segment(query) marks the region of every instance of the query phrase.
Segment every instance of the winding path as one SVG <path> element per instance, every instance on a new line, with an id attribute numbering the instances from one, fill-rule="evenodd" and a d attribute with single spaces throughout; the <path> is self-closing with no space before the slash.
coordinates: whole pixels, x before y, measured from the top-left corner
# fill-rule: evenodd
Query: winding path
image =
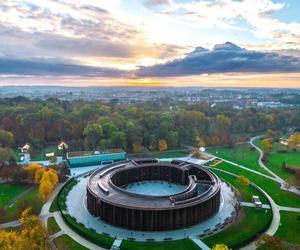
<path id="1" fill-rule="evenodd" d="M 259 147 L 254 144 L 254 141 L 263 137 L 265 136 L 263 135 L 258 136 L 252 137 L 250 141 L 249 140 L 250 145 L 256 149 L 259 153 L 259 157 L 258 162 L 259 166 L 265 170 L 272 175 L 277 182 L 281 184 L 281 189 L 284 190 L 297 194 L 299 196 L 300 196 L 300 192 L 297 188 L 293 186 L 289 188 L 287 188 L 287 183 L 282 178 L 277 175 L 266 166 L 265 165 L 262 161 L 264 153 Z"/>
<path id="2" fill-rule="evenodd" d="M 279 207 L 271 197 L 261 188 L 254 183 L 251 182 L 252 187 L 253 186 L 261 192 L 266 196 L 270 204 L 272 211 L 272 221 L 269 227 L 265 233 L 271 236 L 273 236 L 276 232 L 280 224 L 280 212 Z M 260 243 L 257 239 L 246 246 L 240 249 L 243 250 L 252 250 L 257 248 L 257 247 Z M 237 177 L 239 176 L 237 175 L 232 173 L 221 169 L 213 168 L 212 169 Z"/>

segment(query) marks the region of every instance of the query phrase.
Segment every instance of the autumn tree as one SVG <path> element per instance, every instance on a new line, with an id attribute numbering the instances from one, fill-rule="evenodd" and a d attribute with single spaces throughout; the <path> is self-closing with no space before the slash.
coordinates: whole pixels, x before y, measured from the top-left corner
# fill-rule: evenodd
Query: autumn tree
<path id="1" fill-rule="evenodd" d="M 5 250 L 10 250 L 21 249 L 21 239 L 19 235 L 18 235 L 16 231 L 10 231 L 0 230 L 0 249 Z"/>
<path id="2" fill-rule="evenodd" d="M 134 142 L 132 145 L 132 149 L 133 153 L 137 153 L 140 152 L 141 148 L 141 143 L 139 142 Z"/>
<path id="3" fill-rule="evenodd" d="M 237 181 L 241 184 L 247 186 L 250 184 L 250 180 L 249 179 L 242 175 L 241 175 L 237 177 Z"/>
<path id="4" fill-rule="evenodd" d="M 19 220 L 21 223 L 21 227 L 22 227 L 20 235 L 21 239 L 21 244 L 23 245 L 24 249 L 32 250 L 39 249 L 49 249 L 48 240 L 47 242 L 48 237 L 48 233 L 47 230 L 42 223 L 39 217 L 31 214 L 31 208 L 27 208 L 27 209 L 23 211 Z"/>
<path id="5" fill-rule="evenodd" d="M 229 250 L 228 246 L 227 246 L 224 244 L 219 244 L 215 245 L 212 249 L 213 250 Z"/>
<path id="6" fill-rule="evenodd" d="M 48 233 L 38 216 L 31 214 L 31 207 L 23 211 L 19 220 L 21 223 L 21 230 L 17 232 L 18 231 L 10 231 L 0 230 L 0 249 L 7 250 L 13 250 L 18 249 L 23 250 L 35 250 L 42 249 L 47 250 L 51 248 L 48 242 Z"/>
<path id="7" fill-rule="evenodd" d="M 159 140 L 159 150 L 160 152 L 165 151 L 168 149 L 168 146 L 166 141 L 164 140 Z"/>
<path id="8" fill-rule="evenodd" d="M 271 140 L 267 138 L 268 139 L 264 139 L 261 141 L 262 149 L 264 153 L 268 153 L 272 147 L 272 142 Z"/>
<path id="9" fill-rule="evenodd" d="M 39 196 L 44 202 L 48 200 L 59 180 L 56 170 L 52 169 L 53 168 L 45 169 L 40 165 L 38 164 L 31 164 L 26 167 L 25 166 L 25 170 L 29 172 L 31 176 L 31 179 L 35 181 L 39 186 Z"/>
<path id="10" fill-rule="evenodd" d="M 299 147 L 300 143 L 300 133 L 298 132 L 297 132 L 293 134 L 289 137 L 288 141 L 288 145 L 290 149 L 294 150 L 298 149 L 296 148 Z"/>
<path id="11" fill-rule="evenodd" d="M 275 236 L 272 236 L 265 234 L 258 239 L 258 245 L 263 245 L 264 249 L 268 250 L 282 250 L 286 248 L 283 245 L 283 244 L 282 240 Z"/>

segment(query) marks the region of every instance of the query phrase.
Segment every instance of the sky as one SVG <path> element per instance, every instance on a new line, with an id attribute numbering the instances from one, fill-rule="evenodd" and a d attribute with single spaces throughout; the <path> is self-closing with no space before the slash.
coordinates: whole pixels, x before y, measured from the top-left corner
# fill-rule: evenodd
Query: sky
<path id="1" fill-rule="evenodd" d="M 230 87 L 283 87 L 300 88 L 300 0 L 75 0 L 71 1 L 63 0 L 0 0 L 0 85 L 52 85 L 75 86 L 179 86 Z"/>

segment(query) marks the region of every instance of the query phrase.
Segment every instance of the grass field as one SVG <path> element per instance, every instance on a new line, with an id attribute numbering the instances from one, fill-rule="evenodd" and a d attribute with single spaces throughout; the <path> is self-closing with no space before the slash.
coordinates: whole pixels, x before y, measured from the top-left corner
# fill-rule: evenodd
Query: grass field
<path id="1" fill-rule="evenodd" d="M 51 145 L 53 146 L 48 146 L 43 148 L 41 151 L 34 155 L 31 154 L 31 160 L 34 161 L 41 161 L 50 160 L 50 158 L 48 158 L 44 155 L 47 153 L 54 152 L 55 154 L 55 156 L 62 156 L 62 152 L 59 150 L 58 150 L 56 145 Z"/>
<path id="2" fill-rule="evenodd" d="M 275 143 L 274 150 L 273 150 L 269 153 L 268 162 L 264 164 L 276 174 L 282 178 L 286 180 L 292 181 L 295 180 L 295 176 L 288 172 L 283 170 L 282 167 L 282 163 L 285 161 L 287 165 L 292 167 L 299 168 L 300 168 L 300 153 L 298 150 L 297 152 L 289 151 L 286 153 L 280 153 L 276 151 L 279 149 L 279 143 Z M 255 145 L 261 148 L 261 144 L 259 139 L 258 139 L 254 141 Z"/>
<path id="3" fill-rule="evenodd" d="M 239 181 L 238 183 L 237 177 L 218 171 L 211 170 L 215 173 L 221 178 L 226 181 L 230 183 L 232 185 L 238 190 L 242 197 L 242 201 L 251 202 L 252 200 L 252 196 L 254 195 L 259 196 L 261 201 L 263 204 L 267 204 L 268 202 L 264 195 L 263 195 L 251 185 L 242 185 Z"/>
<path id="4" fill-rule="evenodd" d="M 121 244 L 121 249 L 132 250 L 182 250 L 199 250 L 200 248 L 191 240 L 182 240 L 167 242 L 163 242 L 159 243 L 157 242 L 153 243 L 149 242 L 137 242 L 133 241 L 123 240 Z"/>
<path id="5" fill-rule="evenodd" d="M 50 212 L 60 211 L 59 210 L 58 205 L 58 201 L 60 203 L 62 211 L 66 209 L 66 198 L 69 192 L 73 187 L 74 186 L 78 183 L 78 180 L 74 179 L 73 180 L 66 184 L 62 190 L 59 194 L 60 195 L 56 196 L 52 203 L 50 207 Z"/>
<path id="6" fill-rule="evenodd" d="M 203 239 L 204 243 L 211 247 L 217 244 L 225 244 L 231 248 L 236 249 L 239 244 L 259 235 L 263 229 L 268 226 L 272 219 L 272 214 L 271 210 L 257 210 L 253 208 L 249 207 L 243 207 L 241 212 L 242 212 L 240 220 L 223 231 L 209 237 Z"/>
<path id="7" fill-rule="evenodd" d="M 64 218 L 68 225 L 76 232 L 83 237 L 100 246 L 106 248 L 110 249 L 114 241 L 114 239 L 110 237 L 105 235 L 99 234 L 90 230 L 86 228 L 82 225 L 78 223 L 69 215 L 65 215 Z"/>
<path id="8" fill-rule="evenodd" d="M 64 234 L 54 239 L 53 241 L 57 249 L 62 250 L 87 250 L 89 249 L 81 245 L 75 241 L 70 237 L 68 235 Z"/>
<path id="9" fill-rule="evenodd" d="M 300 198 L 296 195 L 290 192 L 286 191 L 280 189 L 280 184 L 274 181 L 258 175 L 259 174 L 252 173 L 246 170 L 237 167 L 225 162 L 222 163 L 216 167 L 216 169 L 218 168 L 234 173 L 238 175 L 243 175 L 263 189 L 269 194 L 278 205 L 294 207 L 299 207 L 300 202 Z"/>
<path id="10" fill-rule="evenodd" d="M 270 174 L 259 166 L 258 163 L 259 154 L 257 150 L 251 150 L 252 146 L 249 144 L 240 144 L 242 145 L 238 145 L 233 148 L 226 148 L 222 147 L 212 148 L 208 148 L 207 151 L 208 152 L 212 154 L 227 160 L 230 161 L 234 162 L 243 166 L 257 171 L 267 175 L 271 175 Z"/>
<path id="11" fill-rule="evenodd" d="M 173 150 L 175 151 L 158 152 L 154 152 L 153 155 L 153 157 L 160 158 L 170 158 L 185 157 L 189 155 L 191 151 L 189 150 L 175 150 L 177 151 Z"/>
<path id="12" fill-rule="evenodd" d="M 56 221 L 54 217 L 50 217 L 49 219 L 48 217 L 47 226 L 47 227 L 49 235 L 53 234 L 60 231 L 61 230 Z"/>
<path id="13" fill-rule="evenodd" d="M 0 206 L 4 206 L 11 200 L 15 197 L 23 192 L 30 187 L 26 186 L 27 185 L 9 184 L 4 183 L 5 184 L 0 184 Z"/>
<path id="14" fill-rule="evenodd" d="M 2 223 L 12 221 L 18 219 L 21 206 L 22 207 L 32 207 L 32 211 L 33 213 L 38 215 L 40 212 L 43 205 L 43 203 L 40 199 L 38 195 L 38 188 L 34 187 L 27 193 L 22 197 L 12 206 L 6 209 L 6 211 L 4 217 L 1 217 L 0 220 Z"/>
<path id="15" fill-rule="evenodd" d="M 299 249 L 300 247 L 300 238 L 299 234 L 300 224 L 300 213 L 292 212 L 282 211 L 280 212 L 281 220 L 281 225 L 280 225 L 278 230 L 275 235 L 281 239 L 290 243 L 296 244 L 299 245 Z"/>

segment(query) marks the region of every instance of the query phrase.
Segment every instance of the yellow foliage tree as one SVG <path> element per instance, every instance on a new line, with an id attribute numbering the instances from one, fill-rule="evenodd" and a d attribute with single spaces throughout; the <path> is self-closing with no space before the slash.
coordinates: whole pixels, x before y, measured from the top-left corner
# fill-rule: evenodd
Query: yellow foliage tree
<path id="1" fill-rule="evenodd" d="M 20 249 L 20 238 L 15 231 L 10 231 L 0 230 L 0 249 L 7 250 L 11 250 Z"/>
<path id="2" fill-rule="evenodd" d="M 138 153 L 139 152 L 141 148 L 141 144 L 138 142 L 134 142 L 132 145 L 132 149 L 134 153 Z"/>
<path id="3" fill-rule="evenodd" d="M 300 133 L 298 132 L 297 132 L 293 134 L 289 137 L 288 142 L 288 144 L 289 148 L 295 150 L 298 146 L 299 144 L 300 146 Z"/>
<path id="4" fill-rule="evenodd" d="M 57 184 L 59 180 L 58 175 L 55 169 L 49 168 L 51 169 L 44 169 L 41 165 L 37 164 L 31 164 L 24 168 L 27 171 L 31 174 L 33 178 L 36 183 L 39 183 L 39 196 L 45 203 L 50 196 L 52 192 Z"/>
<path id="5" fill-rule="evenodd" d="M 268 153 L 272 147 L 272 141 L 269 139 L 265 139 L 261 141 L 263 152 Z"/>
<path id="6" fill-rule="evenodd" d="M 38 249 L 49 249 L 48 242 L 47 243 L 48 235 L 47 230 L 42 223 L 38 216 L 34 215 L 31 214 L 31 208 L 28 208 L 22 212 L 21 216 L 19 220 L 20 221 L 22 225 L 22 229 L 20 234 L 21 236 L 21 244 L 23 247 L 23 249 L 33 250 Z"/>
<path id="7" fill-rule="evenodd" d="M 250 180 L 244 176 L 242 175 L 241 175 L 237 177 L 238 182 L 242 184 L 243 185 L 249 186 L 248 185 L 250 184 Z"/>
<path id="8" fill-rule="evenodd" d="M 42 181 L 39 186 L 39 197 L 40 197 L 42 201 L 46 202 L 50 196 L 53 190 L 53 188 L 52 184 L 48 181 Z"/>
<path id="9" fill-rule="evenodd" d="M 41 183 L 44 182 L 48 182 L 54 187 L 56 186 L 59 180 L 58 177 L 56 170 L 52 169 L 50 169 L 46 170 L 43 174 L 43 175 L 41 179 Z"/>
<path id="10" fill-rule="evenodd" d="M 30 175 L 30 179 L 33 181 L 35 181 L 35 176 L 36 172 L 41 170 L 42 169 L 43 169 L 41 165 L 36 163 L 32 163 L 34 164 L 30 164 L 24 168 Z"/>
<path id="11" fill-rule="evenodd" d="M 164 140 L 159 140 L 159 150 L 160 152 L 165 151 L 168 149 L 168 146 L 166 141 Z"/>
<path id="12" fill-rule="evenodd" d="M 228 246 L 227 246 L 224 244 L 219 244 L 215 245 L 212 249 L 213 250 L 229 250 Z"/>
<path id="13" fill-rule="evenodd" d="M 38 216 L 31 215 L 31 207 L 22 212 L 20 219 L 21 225 L 22 223 L 20 232 L 0 230 L 0 250 L 13 250 L 17 249 L 24 250 L 31 250 L 42 249 L 46 250 L 50 249 L 48 242 L 48 234 L 46 229 L 42 223 Z"/>
<path id="14" fill-rule="evenodd" d="M 35 181 L 36 183 L 40 183 L 41 180 L 43 175 L 44 175 L 45 169 L 41 167 L 38 169 L 36 169 L 34 176 Z"/>

